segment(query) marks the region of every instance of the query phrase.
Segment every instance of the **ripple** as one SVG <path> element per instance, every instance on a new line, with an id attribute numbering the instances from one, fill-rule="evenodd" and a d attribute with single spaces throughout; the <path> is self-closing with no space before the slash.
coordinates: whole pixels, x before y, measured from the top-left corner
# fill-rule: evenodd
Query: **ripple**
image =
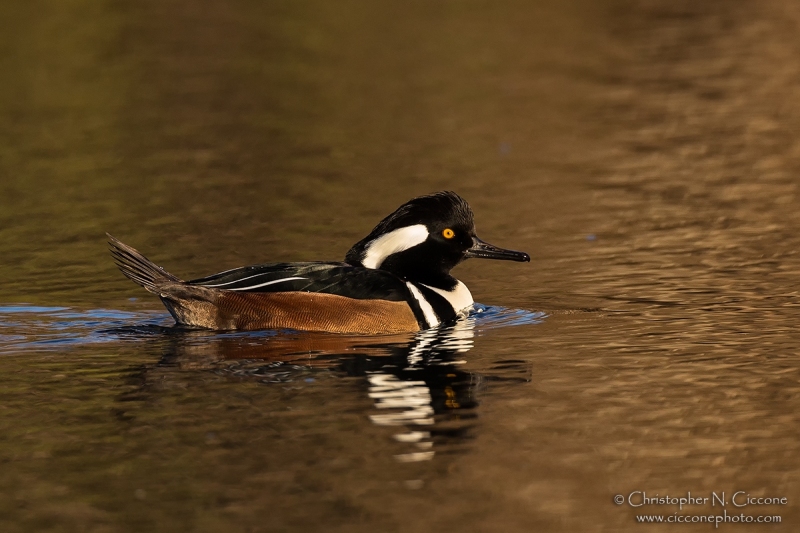
<path id="1" fill-rule="evenodd" d="M 137 313 L 106 309 L 77 310 L 72 308 L 56 306 L 50 307 L 19 305 L 0 306 L 0 353 L 8 353 L 32 349 L 43 350 L 108 342 L 120 338 L 116 335 L 109 335 L 107 328 L 130 327 L 134 325 L 145 325 L 154 326 L 165 320 L 162 313 Z"/>
<path id="2" fill-rule="evenodd" d="M 52 350 L 85 345 L 177 335 L 181 337 L 183 342 L 201 345 L 210 341 L 223 342 L 227 341 L 260 343 L 267 339 L 277 343 L 276 337 L 280 337 L 280 342 L 292 344 L 293 340 L 324 339 L 335 344 L 346 336 L 317 333 L 266 330 L 242 332 L 219 332 L 174 326 L 170 316 L 158 311 L 134 312 L 100 308 L 82 310 L 59 306 L 16 305 L 0 305 L 0 353 L 8 353 L 33 349 L 40 350 Z M 469 330 L 485 331 L 499 328 L 537 324 L 546 318 L 546 313 L 476 304 L 472 312 L 463 322 Z M 363 345 L 367 339 L 370 344 L 398 342 L 397 336 L 353 336 L 353 343 Z M 457 336 L 449 336 L 450 342 L 460 342 Z M 305 343 L 302 352 L 308 353 Z"/>
<path id="3" fill-rule="evenodd" d="M 545 312 L 520 309 L 507 308 L 498 306 L 487 306 L 480 304 L 475 304 L 475 307 L 470 317 L 475 319 L 476 329 L 485 330 L 508 327 L 538 324 L 544 321 L 549 316 Z"/>

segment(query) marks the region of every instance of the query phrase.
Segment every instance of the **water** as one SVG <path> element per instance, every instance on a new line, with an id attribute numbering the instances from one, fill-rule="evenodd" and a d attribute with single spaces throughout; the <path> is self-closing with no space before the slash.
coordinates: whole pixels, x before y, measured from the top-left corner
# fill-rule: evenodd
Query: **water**
<path id="1" fill-rule="evenodd" d="M 615 494 L 706 495 L 737 492 L 789 498 L 787 505 L 726 508 L 731 513 L 781 516 L 781 525 L 729 523 L 719 527 L 735 531 L 794 530 L 800 522 L 798 472 L 800 224 L 797 175 L 800 170 L 798 67 L 800 7 L 789 1 L 692 3 L 675 1 L 406 3 L 100 2 L 73 1 L 54 4 L 6 3 L 0 7 L 0 281 L 0 531 L 33 531 L 642 531 L 635 514 L 674 514 L 678 507 L 615 505 Z M 104 245 L 107 230 L 186 280 L 245 264 L 282 260 L 337 260 L 381 218 L 410 197 L 442 189 L 454 189 L 471 202 L 483 240 L 531 253 L 531 265 L 471 260 L 454 271 L 483 306 L 469 319 L 450 329 L 405 336 L 371 338 L 285 332 L 215 333 L 176 329 L 160 303 L 116 272 Z M 719 514 L 710 504 L 684 508 L 683 514 Z M 682 530 L 710 530 L 711 524 L 683 525 Z"/>

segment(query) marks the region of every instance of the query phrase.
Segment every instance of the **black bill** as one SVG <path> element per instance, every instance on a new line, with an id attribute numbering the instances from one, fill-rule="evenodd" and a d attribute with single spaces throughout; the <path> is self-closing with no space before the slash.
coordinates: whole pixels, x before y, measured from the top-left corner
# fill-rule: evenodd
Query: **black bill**
<path id="1" fill-rule="evenodd" d="M 466 251 L 465 258 L 482 258 L 504 260 L 509 260 L 521 262 L 530 262 L 530 257 L 527 253 L 499 248 L 483 241 L 476 237 L 473 237 L 474 245 Z"/>

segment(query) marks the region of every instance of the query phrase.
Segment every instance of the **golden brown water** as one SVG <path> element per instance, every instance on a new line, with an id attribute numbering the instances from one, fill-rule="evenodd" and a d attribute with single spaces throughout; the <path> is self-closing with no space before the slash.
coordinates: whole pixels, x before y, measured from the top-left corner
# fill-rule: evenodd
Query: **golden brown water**
<path id="1" fill-rule="evenodd" d="M 636 514 L 676 515 L 677 505 L 617 506 L 612 498 L 638 491 L 673 496 L 745 493 L 788 498 L 786 505 L 688 506 L 681 515 L 735 514 L 781 516 L 781 524 L 720 523 L 723 531 L 796 531 L 800 524 L 800 383 L 798 181 L 800 174 L 800 4 L 791 1 L 425 2 L 147 2 L 72 0 L 0 3 L 0 465 L 0 531 L 485 531 L 522 532 L 711 531 L 713 524 L 639 525 Z M 484 310 L 455 328 L 413 337 L 365 338 L 267 332 L 236 334 L 177 331 L 158 301 L 117 273 L 105 248 L 107 230 L 185 279 L 262 261 L 338 259 L 381 218 L 409 197 L 450 188 L 471 201 L 482 239 L 532 253 L 532 264 L 470 261 L 456 270 Z"/>

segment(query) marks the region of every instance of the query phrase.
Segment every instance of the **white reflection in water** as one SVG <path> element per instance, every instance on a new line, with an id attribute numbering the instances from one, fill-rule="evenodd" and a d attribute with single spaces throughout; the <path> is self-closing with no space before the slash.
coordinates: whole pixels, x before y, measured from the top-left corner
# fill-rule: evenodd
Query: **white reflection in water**
<path id="1" fill-rule="evenodd" d="M 391 409 L 393 412 L 373 414 L 369 417 L 373 423 L 383 426 L 432 426 L 435 422 L 434 415 L 433 396 L 429 385 L 424 381 L 402 379 L 397 375 L 381 371 L 374 371 L 367 374 L 369 385 L 369 397 L 374 400 L 377 410 Z M 447 328 L 426 330 L 417 334 L 407 356 L 408 365 L 404 370 L 422 370 L 429 365 L 456 365 L 465 364 L 463 360 L 442 359 L 446 356 L 469 351 L 473 346 L 475 318 L 467 318 L 458 321 L 454 326 Z M 415 462 L 431 460 L 435 454 L 431 433 L 427 431 L 409 430 L 408 432 L 395 434 L 394 438 L 399 442 L 413 444 L 419 451 L 394 455 L 399 462 Z"/>
<path id="2" fill-rule="evenodd" d="M 434 412 L 431 404 L 432 398 L 430 390 L 424 382 L 409 381 L 402 381 L 393 375 L 378 373 L 373 373 L 368 376 L 369 384 L 369 397 L 376 399 L 376 408 L 381 409 L 407 409 L 401 412 L 378 415 L 373 415 L 369 418 L 379 425 L 398 425 L 408 423 L 419 425 L 429 425 L 433 423 L 432 416 Z"/>

